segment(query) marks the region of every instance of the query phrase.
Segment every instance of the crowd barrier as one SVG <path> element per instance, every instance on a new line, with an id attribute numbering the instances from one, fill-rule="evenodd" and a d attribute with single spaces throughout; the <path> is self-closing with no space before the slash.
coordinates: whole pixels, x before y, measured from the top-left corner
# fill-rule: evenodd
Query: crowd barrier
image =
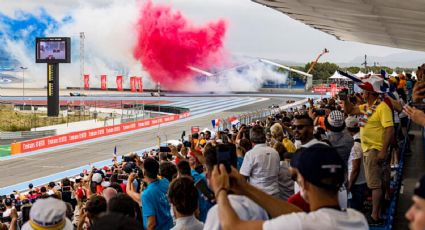
<path id="1" fill-rule="evenodd" d="M 245 113 L 242 113 L 230 116 L 225 118 L 221 118 L 221 121 L 219 125 L 219 129 L 222 130 L 227 129 L 231 129 L 233 125 L 235 125 L 234 121 L 236 120 L 241 124 L 250 124 L 258 120 L 265 120 L 266 118 L 282 111 L 285 111 L 291 108 L 296 108 L 308 103 L 308 99 L 304 99 L 302 100 L 296 101 L 296 102 L 284 105 L 277 108 L 271 108 L 253 111 Z"/>
<path id="2" fill-rule="evenodd" d="M 401 145 L 400 150 L 400 157 L 399 166 L 396 171 L 395 175 L 393 179 L 390 183 L 390 190 L 394 191 L 391 195 L 391 199 L 389 203 L 388 207 L 385 213 L 385 223 L 383 226 L 375 227 L 370 227 L 371 230 L 389 230 L 393 229 L 394 222 L 396 213 L 397 213 L 397 208 L 402 182 L 404 165 L 405 161 L 405 157 L 404 156 L 407 148 L 408 138 L 408 134 L 404 139 Z M 411 121 L 409 120 L 408 126 L 408 130 L 410 130 Z M 425 145 L 424 148 L 425 151 Z"/>
<path id="3" fill-rule="evenodd" d="M 92 139 L 106 136 L 120 133 L 153 126 L 157 125 L 160 123 L 166 123 L 189 117 L 190 113 L 186 112 L 187 113 L 168 115 L 156 118 L 152 118 L 135 122 L 131 122 L 115 125 L 81 131 L 60 135 L 43 138 L 35 139 L 21 142 L 13 143 L 11 146 L 11 154 L 13 155 L 30 152 L 34 151 L 72 143 L 84 141 Z"/>

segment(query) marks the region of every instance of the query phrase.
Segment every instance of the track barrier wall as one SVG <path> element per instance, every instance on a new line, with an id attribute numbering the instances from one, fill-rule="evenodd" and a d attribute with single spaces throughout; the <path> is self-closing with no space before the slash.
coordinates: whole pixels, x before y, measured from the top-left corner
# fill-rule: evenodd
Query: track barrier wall
<path id="1" fill-rule="evenodd" d="M 66 134 L 42 138 L 25 141 L 21 142 L 13 143 L 11 146 L 11 155 L 20 154 L 53 147 L 92 139 L 106 136 L 130 131 L 149 127 L 157 125 L 160 123 L 166 123 L 189 117 L 191 113 L 187 112 L 185 113 L 168 115 L 156 118 L 152 118 L 144 120 L 134 122 L 130 122 L 117 125 L 109 126 L 70 133 Z"/>

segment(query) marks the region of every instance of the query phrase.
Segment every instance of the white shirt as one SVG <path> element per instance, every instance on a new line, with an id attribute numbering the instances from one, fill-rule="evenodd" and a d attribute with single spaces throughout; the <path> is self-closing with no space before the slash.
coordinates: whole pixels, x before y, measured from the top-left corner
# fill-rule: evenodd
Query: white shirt
<path id="1" fill-rule="evenodd" d="M 284 161 L 280 161 L 280 166 L 278 179 L 279 189 L 279 197 L 284 200 L 288 200 L 288 198 L 294 194 L 294 182 L 291 177 L 291 175 L 289 171 L 289 166 L 288 162 Z"/>
<path id="2" fill-rule="evenodd" d="M 349 178 L 353 169 L 353 160 L 360 159 L 361 159 L 360 170 L 356 181 L 357 182 L 353 183 L 357 185 L 366 183 L 364 168 L 363 161 L 363 152 L 361 147 L 361 143 L 355 141 L 353 146 L 351 150 L 348 162 L 348 176 Z M 353 140 L 360 139 L 360 134 L 358 133 L 353 136 Z"/>
<path id="3" fill-rule="evenodd" d="M 251 150 L 247 152 L 244 158 L 240 171 L 241 174 L 249 178 L 249 183 L 258 188 L 271 195 L 278 195 L 279 193 L 278 179 L 280 159 L 278 154 L 276 150 L 263 144 L 256 144 Z"/>
<path id="4" fill-rule="evenodd" d="M 204 225 L 203 224 L 203 223 L 198 220 L 192 215 L 192 216 L 185 217 L 181 217 L 176 219 L 176 225 L 170 230 L 202 230 Z"/>
<path id="5" fill-rule="evenodd" d="M 363 214 L 353 209 L 348 209 L 345 211 L 341 211 L 329 208 L 323 208 L 309 213 L 301 212 L 284 215 L 278 217 L 264 222 L 263 227 L 264 230 L 279 230 L 284 229 L 299 230 L 315 230 L 319 229 L 334 230 L 350 230 L 354 229 L 359 230 L 365 229 L 364 230 L 370 229 L 369 228 L 368 224 Z"/>
<path id="6" fill-rule="evenodd" d="M 231 205 L 241 220 L 262 220 L 264 221 L 269 219 L 266 211 L 254 202 L 248 198 L 244 196 L 236 195 L 227 195 Z M 209 211 L 207 215 L 207 218 L 204 225 L 204 230 L 221 230 L 221 227 L 218 215 L 218 205 L 214 205 Z"/>
<path id="7" fill-rule="evenodd" d="M 295 146 L 297 149 L 302 148 L 308 148 L 312 146 L 313 145 L 317 144 L 321 144 L 328 145 L 327 143 L 320 141 L 315 138 L 312 139 L 308 142 L 303 145 L 300 140 L 296 140 L 295 142 Z"/>

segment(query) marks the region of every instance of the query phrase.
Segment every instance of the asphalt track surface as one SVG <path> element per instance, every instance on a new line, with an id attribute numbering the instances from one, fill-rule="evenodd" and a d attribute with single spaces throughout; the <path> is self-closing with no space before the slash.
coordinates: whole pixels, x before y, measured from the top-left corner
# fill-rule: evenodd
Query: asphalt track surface
<path id="1" fill-rule="evenodd" d="M 113 150 L 116 145 L 118 150 L 118 155 L 122 155 L 131 152 L 155 146 L 157 142 L 158 129 L 142 131 L 137 133 L 115 137 L 106 140 L 93 142 L 64 149 L 51 151 L 4 161 L 0 161 L 0 188 L 7 186 L 32 180 L 70 169 L 73 169 L 94 162 L 110 159 L 112 159 Z M 289 98 L 287 97 L 271 97 L 266 101 L 260 102 L 217 113 L 211 113 L 205 116 L 167 126 L 160 129 L 160 135 L 163 142 L 165 137 L 169 140 L 175 139 L 179 139 L 183 130 L 188 134 L 191 126 L 211 127 L 211 119 L 228 117 L 230 115 L 262 109 L 274 104 L 284 105 Z"/>

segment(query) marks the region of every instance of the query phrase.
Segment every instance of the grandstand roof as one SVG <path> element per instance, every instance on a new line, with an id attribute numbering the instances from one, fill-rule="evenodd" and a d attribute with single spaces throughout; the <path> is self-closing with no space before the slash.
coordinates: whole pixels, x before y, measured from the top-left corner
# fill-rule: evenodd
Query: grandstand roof
<path id="1" fill-rule="evenodd" d="M 425 5 L 422 0 L 410 0 L 406 1 L 392 0 L 320 0 L 251 0 L 253 1 L 262 4 L 286 14 L 290 17 L 302 22 L 314 28 L 332 35 L 341 40 L 353 41 L 405 49 L 425 51 L 425 17 Z"/>

